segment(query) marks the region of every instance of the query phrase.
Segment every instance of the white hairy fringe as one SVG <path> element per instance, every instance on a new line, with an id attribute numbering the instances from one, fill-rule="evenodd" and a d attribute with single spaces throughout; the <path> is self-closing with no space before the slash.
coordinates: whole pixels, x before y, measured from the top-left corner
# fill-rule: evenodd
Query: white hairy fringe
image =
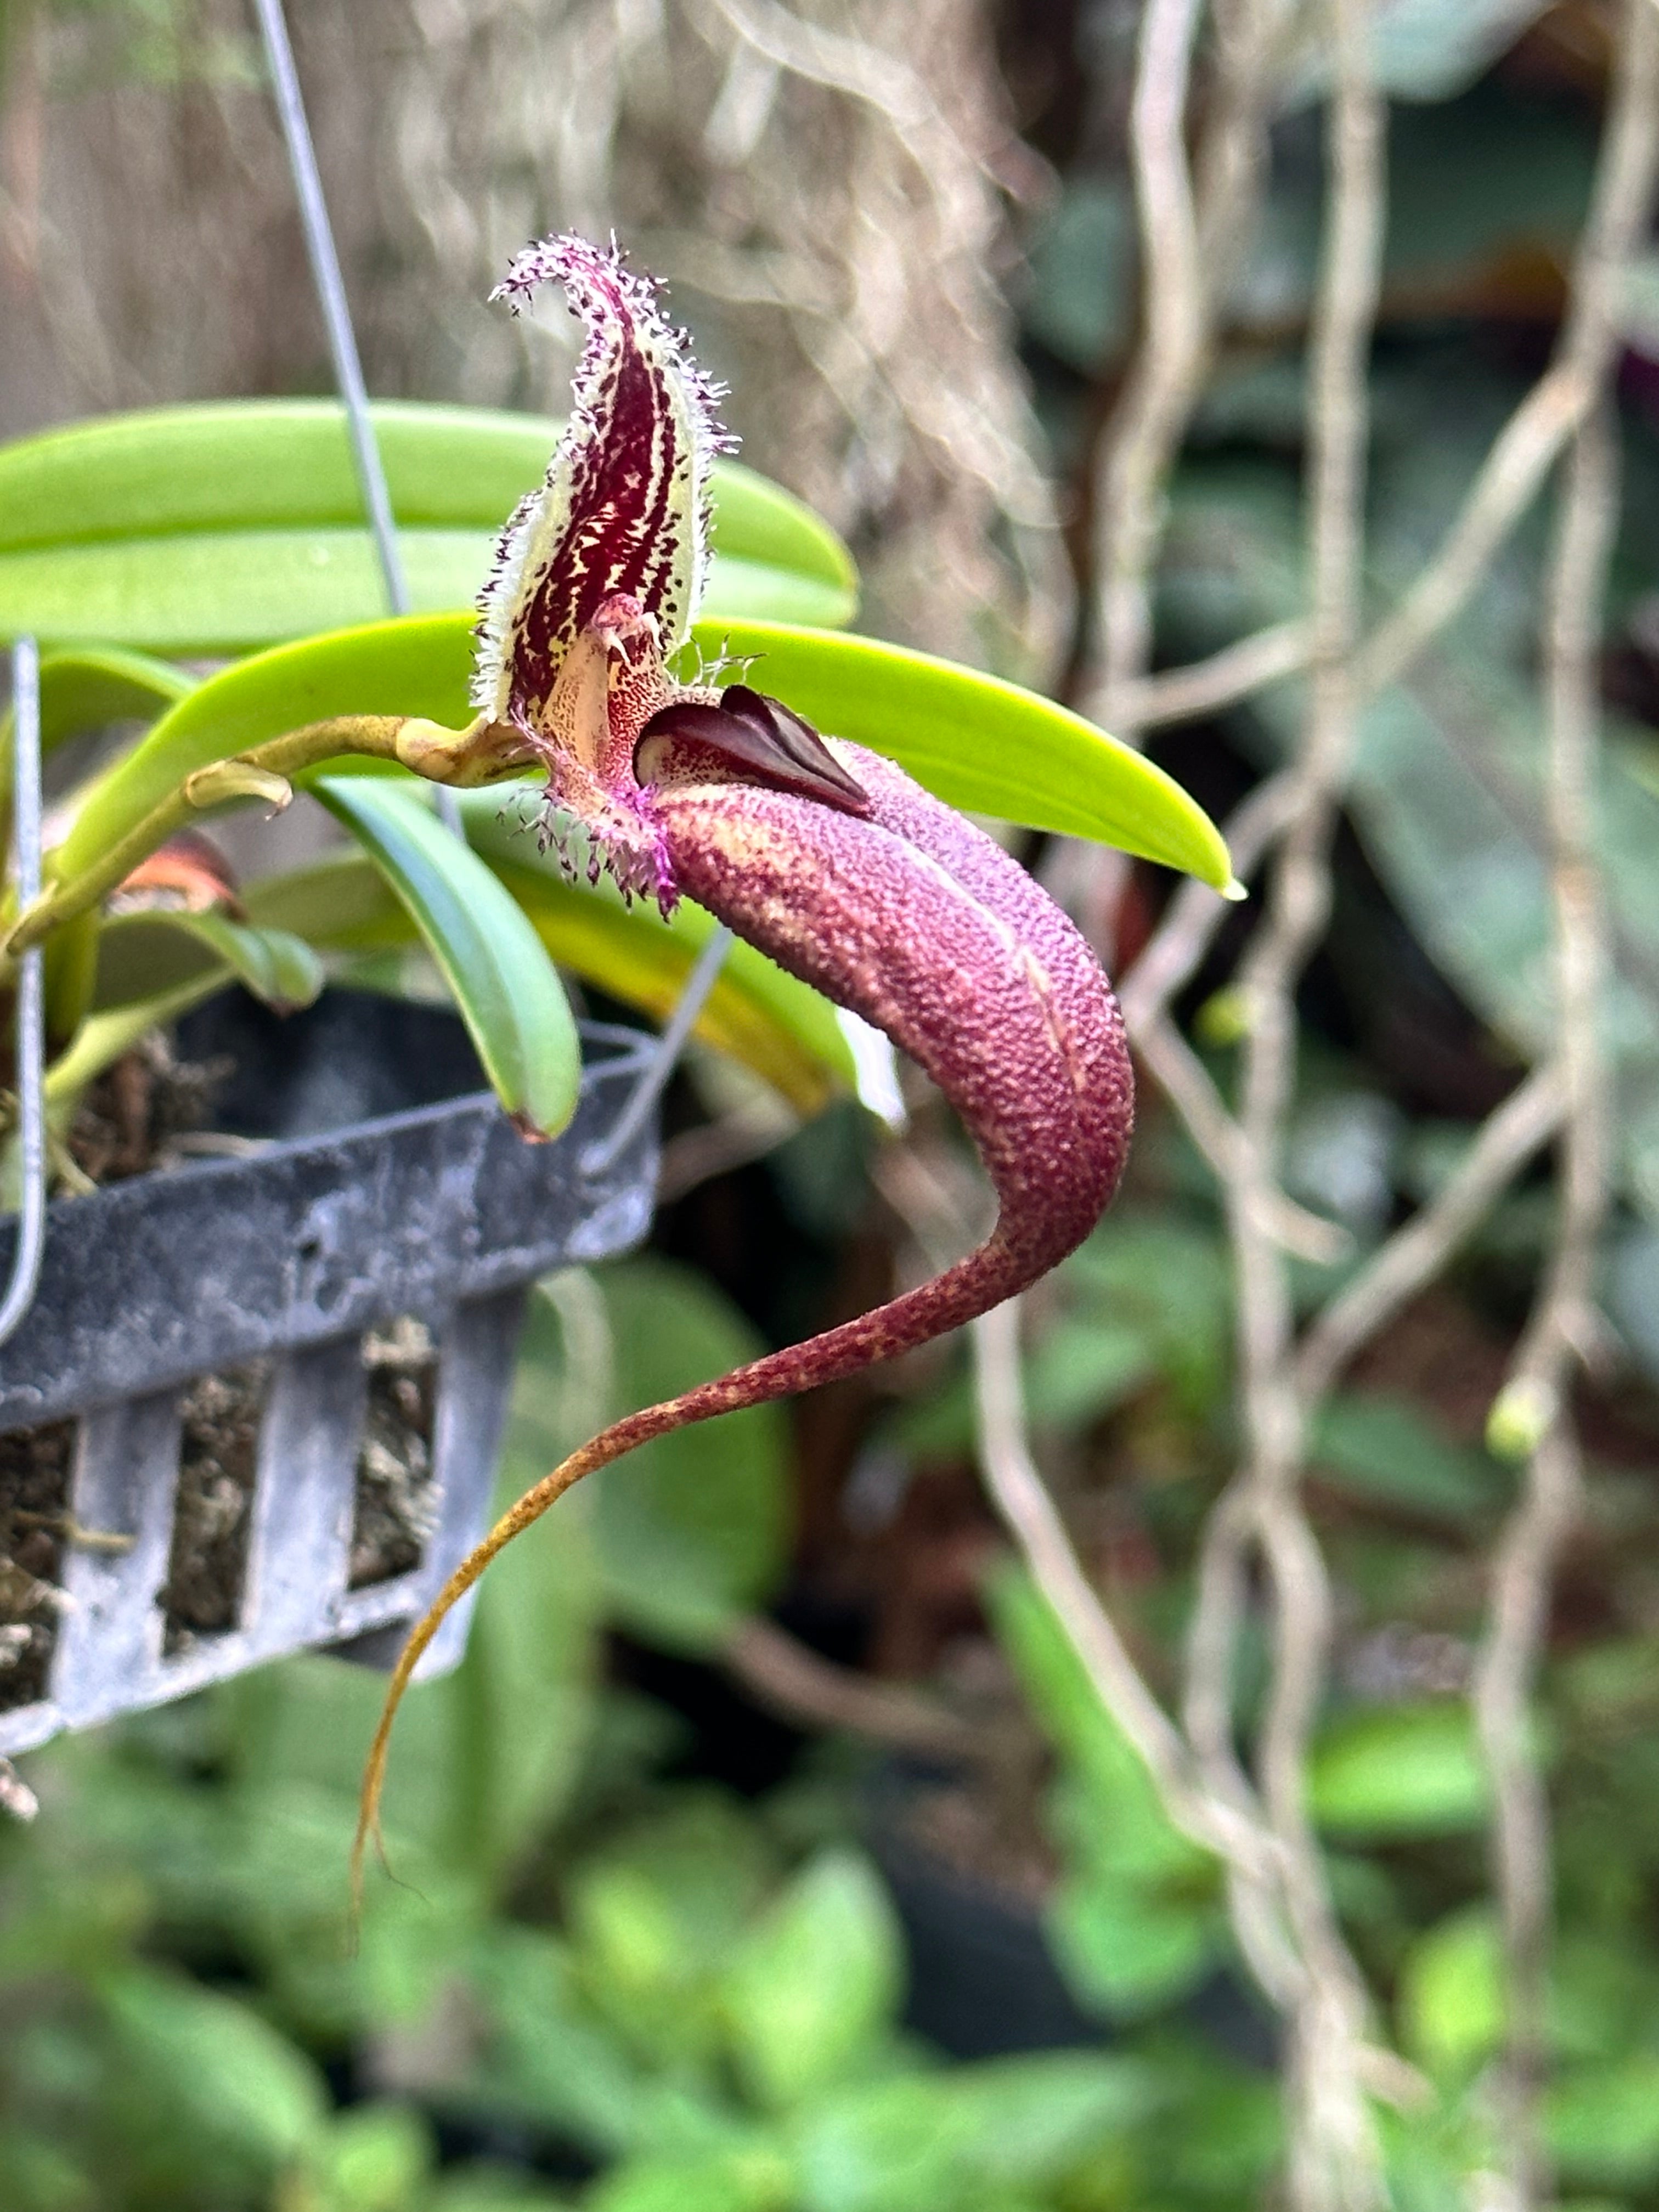
<path id="1" fill-rule="evenodd" d="M 520 501 L 499 540 L 490 575 L 479 595 L 476 659 L 471 696 L 475 709 L 497 719 L 506 716 L 511 688 L 512 642 L 526 595 L 570 523 L 576 459 L 589 447 L 601 447 L 611 428 L 604 411 L 610 371 L 624 349 L 636 349 L 659 370 L 670 396 L 670 413 L 655 428 L 672 442 L 663 463 L 679 493 L 671 510 L 685 522 L 675 573 L 655 607 L 665 653 L 685 641 L 705 592 L 710 553 L 713 462 L 737 445 L 719 419 L 723 389 L 704 375 L 691 358 L 688 334 L 662 316 L 652 282 L 629 270 L 614 240 L 608 251 L 570 233 L 538 242 L 518 254 L 491 299 L 505 298 L 514 313 L 521 312 L 544 283 L 558 282 L 586 329 L 582 351 L 574 376 L 571 415 L 540 488 Z M 599 276 L 615 287 L 624 304 L 622 318 L 595 282 Z"/>

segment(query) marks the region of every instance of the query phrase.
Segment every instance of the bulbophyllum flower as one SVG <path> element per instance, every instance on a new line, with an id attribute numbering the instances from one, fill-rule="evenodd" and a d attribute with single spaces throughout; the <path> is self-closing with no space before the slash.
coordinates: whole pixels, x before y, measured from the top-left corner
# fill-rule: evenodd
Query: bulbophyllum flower
<path id="1" fill-rule="evenodd" d="M 729 445 L 710 386 L 646 284 L 610 252 L 568 235 L 537 245 L 516 260 L 499 292 L 517 309 L 544 283 L 557 283 L 586 328 L 571 418 L 544 483 L 511 517 L 483 598 L 468 757 L 493 766 L 532 760 L 546 773 L 548 835 L 572 822 L 584 836 L 590 872 L 609 870 L 626 894 L 654 896 L 666 915 L 686 896 L 833 1000 L 882 1029 L 945 1091 L 976 1142 L 1000 1202 L 996 1225 L 978 1249 L 930 1281 L 860 1317 L 616 1423 L 527 1492 L 457 1572 L 410 1638 L 392 1680 L 366 1778 L 359 1852 L 374 1822 L 392 1717 L 414 1666 L 446 1612 L 500 1549 L 581 1476 L 665 1431 L 829 1382 L 961 1325 L 1025 1287 L 1087 1236 L 1115 1189 L 1131 1134 L 1133 1091 L 1121 1020 L 1104 975 L 1072 923 L 1009 854 L 881 755 L 813 729 L 787 704 L 716 669 L 681 682 L 670 664 L 688 640 L 708 565 L 710 464 Z M 455 760 L 456 738 L 433 730 L 431 742 Z M 398 750 L 420 766 L 419 732 Z"/>

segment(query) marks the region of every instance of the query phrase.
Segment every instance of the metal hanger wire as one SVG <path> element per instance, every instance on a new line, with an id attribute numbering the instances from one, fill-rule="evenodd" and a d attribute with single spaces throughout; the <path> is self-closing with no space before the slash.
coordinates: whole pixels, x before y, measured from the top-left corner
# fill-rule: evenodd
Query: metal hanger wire
<path id="1" fill-rule="evenodd" d="M 364 382 L 358 348 L 281 0 L 254 0 L 305 232 L 309 261 L 326 326 L 337 386 L 347 409 L 356 464 L 392 610 L 401 616 L 410 609 L 397 542 L 393 514 Z M 732 939 L 722 926 L 706 946 L 687 980 L 686 993 L 672 1014 L 610 1139 L 591 1149 L 582 1163 L 584 1172 L 599 1173 L 623 1154 L 665 1087 L 716 979 Z M 454 835 L 465 836 L 458 795 L 440 784 L 434 788 L 437 812 Z"/>
<path id="2" fill-rule="evenodd" d="M 337 386 L 346 410 L 354 463 L 390 610 L 395 616 L 410 612 L 410 596 L 397 538 L 394 515 L 282 1 L 254 0 L 319 303 L 324 318 Z M 16 1238 L 9 1278 L 0 1307 L 0 1346 L 15 1333 L 37 1294 L 44 1253 L 47 1176 L 45 1110 L 44 955 L 38 945 L 22 954 L 18 969 L 15 1027 L 20 1187 Z M 701 951 L 677 1006 L 655 1042 L 641 1054 L 638 1074 L 611 1136 L 587 1150 L 580 1164 L 584 1175 L 600 1175 L 623 1154 L 659 1098 L 722 969 L 732 939 L 721 925 Z M 13 873 L 20 913 L 40 895 L 41 878 L 41 748 L 39 651 L 35 639 L 25 635 L 11 650 L 11 691 L 14 726 Z M 438 814 L 454 835 L 465 835 L 457 793 L 441 784 L 434 787 Z"/>
<path id="3" fill-rule="evenodd" d="M 15 1088 L 18 1104 L 19 1200 L 15 1242 L 9 1279 L 0 1308 L 0 1346 L 13 1335 L 34 1301 L 44 1255 L 46 1194 L 44 1062 L 44 953 L 38 945 L 23 952 L 19 962 L 15 1000 Z M 13 868 L 20 914 L 40 896 L 41 874 L 41 762 L 39 651 L 34 638 L 27 635 L 13 646 L 10 657 L 11 700 L 14 728 Z"/>

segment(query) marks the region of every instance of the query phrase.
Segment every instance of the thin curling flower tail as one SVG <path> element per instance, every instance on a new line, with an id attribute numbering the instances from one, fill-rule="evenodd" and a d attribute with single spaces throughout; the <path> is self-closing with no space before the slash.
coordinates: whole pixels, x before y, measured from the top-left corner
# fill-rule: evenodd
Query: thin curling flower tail
<path id="1" fill-rule="evenodd" d="M 394 1672 L 365 1774 L 353 1881 L 377 1827 L 392 1722 L 416 1664 L 445 1615 L 499 1552 L 579 1480 L 661 1433 L 829 1382 L 960 1327 L 1027 1286 L 1086 1237 L 1115 1188 L 1132 1130 L 1133 1088 L 1121 1019 L 1103 975 L 1077 930 L 1016 861 L 881 756 L 817 732 L 788 706 L 743 684 L 682 685 L 666 672 L 663 642 L 677 642 L 701 574 L 677 530 L 659 561 L 643 519 L 658 499 L 701 526 L 713 402 L 645 287 L 595 249 L 560 239 L 516 263 L 509 289 L 556 274 L 589 325 L 572 422 L 542 494 L 509 525 L 480 661 L 481 704 L 526 734 L 548 770 L 550 799 L 573 814 L 623 889 L 648 890 L 665 907 L 689 896 L 793 975 L 885 1032 L 950 1099 L 978 1148 L 999 1200 L 996 1224 L 979 1249 L 931 1280 L 860 1317 L 614 1423 L 526 1493 L 457 1571 L 410 1638 Z M 616 457 L 625 451 L 649 461 L 645 482 Z"/>
<path id="2" fill-rule="evenodd" d="M 786 968 L 882 1029 L 939 1084 L 975 1140 L 998 1194 L 1000 1215 L 988 1240 L 955 1267 L 866 1315 L 617 1421 L 571 1456 L 516 1504 L 457 1571 L 410 1638 L 393 1677 L 366 1775 L 356 1865 L 375 1827 L 393 1717 L 416 1662 L 444 1616 L 501 1550 L 579 1480 L 666 1431 L 831 1382 L 959 1327 L 1027 1286 L 1085 1238 L 1109 1200 L 1121 1170 L 1133 1123 L 1133 1080 L 1120 1018 L 1103 975 L 1079 933 L 1030 877 L 989 838 L 927 795 L 890 763 L 848 744 L 835 753 L 862 787 L 867 812 L 854 816 L 786 789 L 693 781 L 659 788 L 667 850 L 682 888 Z"/>

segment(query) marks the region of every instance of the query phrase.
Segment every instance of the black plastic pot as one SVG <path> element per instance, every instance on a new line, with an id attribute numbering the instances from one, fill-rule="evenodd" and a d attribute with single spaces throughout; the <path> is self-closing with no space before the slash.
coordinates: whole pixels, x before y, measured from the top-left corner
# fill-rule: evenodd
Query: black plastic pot
<path id="1" fill-rule="evenodd" d="M 0 1357 L 0 1445 L 70 1455 L 70 1531 L 54 1580 L 61 1589 L 40 1693 L 0 1711 L 0 1754 L 175 1696 L 282 1654 L 321 1645 L 387 1664 L 403 1634 L 480 1532 L 489 1502 L 526 1287 L 548 1269 L 626 1251 L 647 1232 L 656 1172 L 653 1128 L 594 1176 L 583 1172 L 583 1155 L 616 1122 L 645 1040 L 627 1030 L 588 1029 L 580 1108 L 556 1143 L 526 1145 L 485 1091 L 462 1024 L 446 1012 L 359 994 L 331 993 L 310 1012 L 279 1023 L 248 1001 L 222 1000 L 187 1025 L 185 1051 L 235 1060 L 217 1121 L 258 1148 L 119 1183 L 51 1207 L 43 1276 L 34 1307 Z M 171 1633 L 165 1604 L 180 1470 L 182 1405 L 193 1382 L 229 1371 L 258 1382 L 254 1462 L 233 1622 L 215 1632 Z M 428 1516 L 417 1565 L 351 1588 L 352 1534 L 363 1474 L 369 1386 L 364 1339 L 395 1323 L 418 1325 L 431 1342 Z M 454 1664 L 465 1642 L 466 1608 L 458 1607 L 429 1652 L 424 1672 Z M 15 1231 L 0 1224 L 0 1275 Z"/>
<path id="2" fill-rule="evenodd" d="M 892 1757 L 878 1767 L 866 1801 L 866 1838 L 890 1887 L 906 1938 L 910 1974 L 904 2023 L 955 2057 L 969 2060 L 1111 2041 L 1111 2021 L 1081 2003 L 1057 1966 L 1036 1903 L 949 1863 L 916 1835 L 910 1818 L 921 1790 L 963 1779 L 957 1770 Z M 1218 2050 L 1241 2065 L 1272 2072 L 1279 2063 L 1273 2027 L 1259 1999 L 1233 1973 L 1222 1968 L 1180 2003 L 1180 2014 Z"/>

